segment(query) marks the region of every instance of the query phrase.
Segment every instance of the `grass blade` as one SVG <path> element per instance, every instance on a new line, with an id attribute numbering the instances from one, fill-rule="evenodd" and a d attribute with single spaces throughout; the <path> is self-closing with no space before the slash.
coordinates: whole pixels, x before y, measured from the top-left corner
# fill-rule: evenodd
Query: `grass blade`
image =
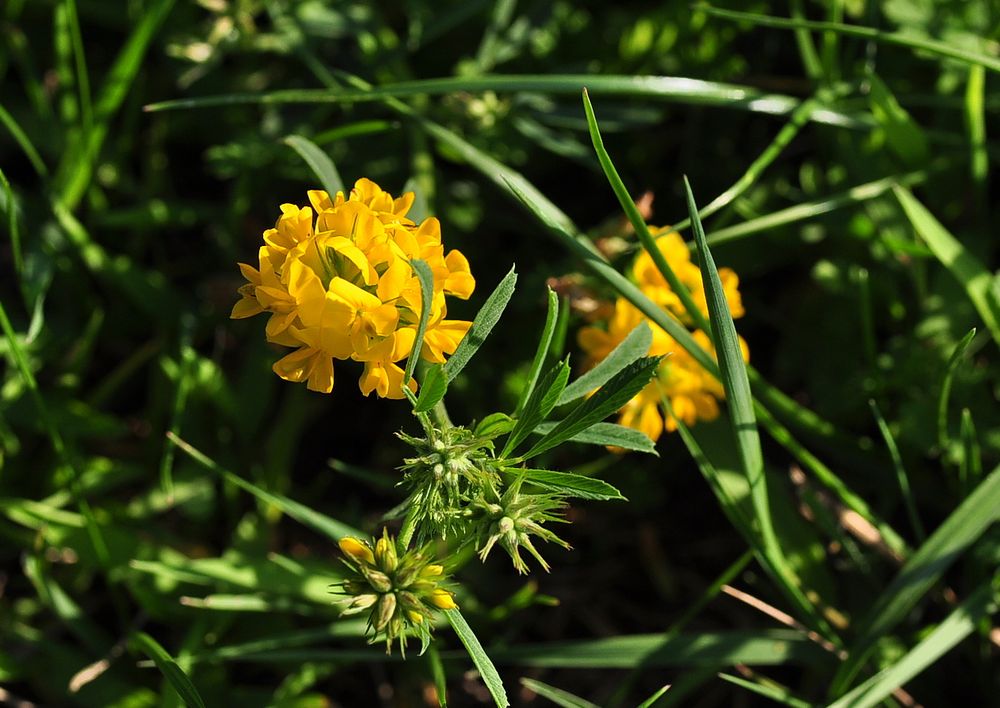
<path id="1" fill-rule="evenodd" d="M 133 632 L 128 641 L 134 648 L 150 657 L 164 676 L 174 688 L 183 701 L 191 708 L 205 708 L 205 704 L 192 682 L 169 653 L 154 639 L 149 635 L 143 632 Z"/>
<path id="2" fill-rule="evenodd" d="M 311 168 L 319 180 L 324 190 L 330 195 L 331 199 L 339 192 L 346 193 L 344 184 L 333 162 L 325 152 L 314 143 L 305 137 L 297 135 L 292 135 L 285 138 L 283 142 L 293 148 Z"/>
<path id="3" fill-rule="evenodd" d="M 652 332 L 647 323 L 641 322 L 599 363 L 567 386 L 557 404 L 562 405 L 579 399 L 603 385 L 622 369 L 648 353 L 652 342 Z"/>
<path id="4" fill-rule="evenodd" d="M 501 679 L 495 667 L 476 636 L 458 609 L 452 609 L 443 611 L 479 672 L 495 703 L 498 708 L 505 708 L 510 705 Z"/>
<path id="5" fill-rule="evenodd" d="M 961 284 L 980 316 L 986 324 L 995 342 L 1000 346 L 1000 303 L 994 288 L 993 276 L 986 267 L 967 250 L 907 189 L 896 185 L 894 191 L 912 225 L 934 254 Z"/>
<path id="6" fill-rule="evenodd" d="M 939 396 L 937 412 L 937 422 L 938 444 L 942 451 L 946 450 L 950 439 L 947 422 L 947 412 L 953 378 L 958 365 L 976 334 L 976 328 L 972 328 L 956 346 L 948 361 Z"/>
<path id="7" fill-rule="evenodd" d="M 908 477 L 897 445 L 890 429 L 874 399 L 870 399 L 869 404 L 890 455 L 900 488 L 905 507 L 918 542 L 922 543 L 926 537 L 926 533 L 917 513 L 916 507 L 910 487 Z"/>
<path id="8" fill-rule="evenodd" d="M 517 279 L 517 275 L 513 267 L 501 281 L 477 313 L 469 330 L 443 368 L 448 382 L 452 381 L 465 366 L 483 343 L 498 321 L 513 294 Z"/>
<path id="9" fill-rule="evenodd" d="M 347 536 L 363 538 L 368 537 L 363 532 L 314 510 L 300 503 L 279 494 L 269 492 L 246 480 L 220 466 L 213 460 L 177 436 L 168 433 L 167 438 L 200 465 L 218 475 L 230 483 L 251 494 L 263 502 L 272 505 L 300 523 L 335 541 Z"/>
<path id="10" fill-rule="evenodd" d="M 559 301 L 558 296 L 552 289 L 547 288 L 547 314 L 541 337 L 532 362 L 526 384 L 522 390 L 513 417 L 519 417 L 533 392 L 542 368 L 548 356 L 559 313 Z"/>
<path id="11" fill-rule="evenodd" d="M 992 582 L 988 581 L 980 586 L 928 635 L 899 660 L 830 704 L 829 708 L 868 708 L 876 705 L 887 699 L 894 690 L 933 664 L 942 656 L 975 631 L 980 622 L 996 611 L 997 576 Z"/>
<path id="12" fill-rule="evenodd" d="M 746 689 L 752 692 L 793 708 L 810 708 L 813 704 L 792 696 L 788 689 L 780 685 L 776 685 L 771 682 L 763 683 L 752 681 L 739 677 L 721 673 L 717 676 L 723 680 Z"/>
<path id="13" fill-rule="evenodd" d="M 599 706 L 566 691 L 549 685 L 538 680 L 527 678 L 521 678 L 520 683 L 524 686 L 540 696 L 563 708 L 600 708 Z"/>
<path id="14" fill-rule="evenodd" d="M 831 687 L 831 695 L 836 696 L 842 693 L 859 670 L 878 640 L 894 628 L 913 608 L 937 581 L 948 567 L 1000 517 L 1000 466 L 977 487 L 912 556 L 896 577 L 875 601 L 865 619 L 858 623 L 860 633 L 850 650 L 848 658 L 840 667 Z"/>

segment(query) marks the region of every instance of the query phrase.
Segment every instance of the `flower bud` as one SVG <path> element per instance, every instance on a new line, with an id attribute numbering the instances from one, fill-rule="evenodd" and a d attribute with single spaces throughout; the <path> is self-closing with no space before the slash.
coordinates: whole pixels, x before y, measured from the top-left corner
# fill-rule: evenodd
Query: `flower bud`
<path id="1" fill-rule="evenodd" d="M 374 627 L 377 632 L 381 631 L 387 627 L 392 619 L 396 609 L 396 596 L 390 592 L 381 596 L 378 602 L 377 612 L 375 618 Z"/>
<path id="2" fill-rule="evenodd" d="M 360 540 L 352 537 L 345 537 L 339 541 L 339 546 L 342 552 L 351 557 L 358 562 L 371 564 L 374 563 L 374 556 L 370 548 Z"/>
<path id="3" fill-rule="evenodd" d="M 458 607 L 454 600 L 452 593 L 441 588 L 436 588 L 429 597 L 429 601 L 434 605 L 440 609 L 453 609 Z"/>
<path id="4" fill-rule="evenodd" d="M 395 544 L 384 530 L 383 537 L 377 541 L 374 554 L 377 565 L 385 572 L 390 574 L 394 572 L 398 564 L 398 559 Z"/>
<path id="5" fill-rule="evenodd" d="M 363 567 L 362 571 L 366 579 L 375 590 L 380 593 L 387 593 L 392 590 L 393 584 L 389 576 L 382 572 L 368 567 Z"/>

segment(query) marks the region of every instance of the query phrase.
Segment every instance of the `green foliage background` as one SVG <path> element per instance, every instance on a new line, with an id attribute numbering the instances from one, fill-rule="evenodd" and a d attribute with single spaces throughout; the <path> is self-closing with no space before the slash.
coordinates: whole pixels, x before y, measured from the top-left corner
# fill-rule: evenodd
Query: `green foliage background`
<path id="1" fill-rule="evenodd" d="M 738 271 L 747 314 L 738 324 L 762 380 L 788 395 L 761 394 L 780 430 L 758 410 L 769 489 L 769 522 L 822 627 L 801 613 L 766 569 L 759 501 L 749 494 L 727 418 L 660 441 L 659 456 L 615 456 L 582 444 L 552 452 L 549 467 L 596 475 L 616 485 L 631 501 L 574 504 L 565 534 L 574 550 L 549 549 L 552 573 L 519 578 L 497 557 L 458 569 L 461 609 L 499 670 L 513 704 L 608 705 L 865 702 L 850 690 L 884 670 L 878 701 L 978 706 L 998 691 L 997 630 L 991 623 L 997 586 L 1000 437 L 1000 295 L 995 228 L 1000 10 L 993 1 L 925 0 L 727 3 L 741 12 L 836 23 L 793 30 L 672 1 L 659 3 L 465 2 L 350 3 L 315 0 L 8 0 L 0 9 L 0 204 L 4 218 L 0 287 L 5 331 L 0 413 L 0 699 L 55 705 L 403 705 L 436 704 L 433 686 L 446 685 L 452 706 L 491 702 L 454 633 L 441 626 L 433 652 L 402 662 L 364 644 L 359 623 L 339 620 L 327 588 L 340 572 L 331 535 L 378 528 L 382 514 L 401 500 L 396 469 L 407 450 L 393 433 L 413 424 L 405 404 L 360 397 L 349 365 L 339 367 L 334 394 L 322 397 L 276 379 L 260 322 L 227 319 L 240 281 L 235 262 L 250 261 L 282 202 L 302 203 L 318 178 L 283 138 L 304 135 L 330 156 L 347 183 L 366 175 L 393 193 L 412 187 L 443 224 L 444 242 L 467 254 L 480 287 L 450 314 L 469 318 L 514 262 L 521 276 L 513 301 L 481 352 L 449 389 L 448 408 L 458 422 L 514 407 L 545 318 L 545 281 L 574 272 L 593 296 L 615 296 L 539 218 L 553 215 L 531 193 L 526 211 L 488 159 L 519 173 L 595 240 L 628 231 L 592 146 L 579 91 L 587 85 L 607 150 L 631 195 L 655 194 L 651 224 L 681 224 L 688 216 L 682 177 L 686 174 L 701 205 L 732 196 L 704 223 L 715 260 Z M 825 644 L 720 590 L 724 584 L 751 594 L 822 634 Z M 200 461 L 167 441 L 168 430 L 205 454 Z M 875 534 L 852 531 L 866 515 L 880 525 Z M 628 252 L 612 260 L 621 271 L 638 244 L 627 235 Z M 561 348 L 575 355 L 575 320 Z M 631 77 L 678 77 L 706 82 L 636 80 Z M 840 23 L 885 34 L 844 33 Z"/>

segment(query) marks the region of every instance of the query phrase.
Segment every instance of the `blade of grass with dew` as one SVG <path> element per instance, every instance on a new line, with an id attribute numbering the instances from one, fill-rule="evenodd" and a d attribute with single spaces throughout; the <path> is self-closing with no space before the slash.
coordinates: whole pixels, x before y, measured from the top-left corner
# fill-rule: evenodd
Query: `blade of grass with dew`
<path id="1" fill-rule="evenodd" d="M 354 89 L 298 89 L 267 92 L 221 95 L 189 99 L 176 99 L 148 104 L 144 109 L 149 112 L 249 104 L 278 105 L 283 104 L 356 103 L 414 96 L 474 92 L 524 92 L 578 95 L 585 85 L 592 95 L 638 97 L 691 105 L 705 105 L 779 116 L 791 114 L 801 103 L 801 99 L 785 95 L 765 93 L 751 87 L 672 76 L 589 75 L 517 75 L 493 74 L 479 77 L 451 77 L 400 82 L 379 86 L 358 86 Z M 872 124 L 871 117 L 863 113 L 846 113 L 827 106 L 816 107 L 809 118 L 814 122 L 855 129 L 868 129 Z"/>
<path id="2" fill-rule="evenodd" d="M 626 500 L 622 493 L 611 485 L 602 480 L 577 474 L 539 469 L 507 468 L 502 471 L 514 477 L 522 477 L 526 482 L 552 491 L 556 491 L 572 497 L 591 500 Z"/>
<path id="3" fill-rule="evenodd" d="M 637 206 L 629 194 L 604 146 L 592 104 L 586 88 L 582 91 L 582 99 L 592 143 L 602 169 L 619 202 L 641 243 L 670 288 L 679 298 L 685 310 L 699 328 L 707 330 L 708 322 L 692 298 L 688 288 L 680 281 L 653 238 Z"/>
<path id="4" fill-rule="evenodd" d="M 626 450 L 642 452 L 657 455 L 654 441 L 641 431 L 618 424 L 602 422 L 594 425 L 570 438 L 568 442 L 575 442 L 594 445 L 619 447 Z M 542 435 L 548 434 L 560 421 L 549 421 L 536 426 L 533 432 Z"/>
<path id="5" fill-rule="evenodd" d="M 143 59 L 153 38 L 172 8 L 175 0 L 153 0 L 145 10 L 117 56 L 103 83 L 94 108 L 92 129 L 82 136 L 78 144 L 69 148 L 64 154 L 58 170 L 58 199 L 69 211 L 73 211 L 89 185 L 99 153 L 110 128 L 110 124 L 125 98 L 141 67 Z"/>
<path id="6" fill-rule="evenodd" d="M 909 190 L 896 185 L 894 192 L 914 228 L 942 264 L 947 268 L 963 287 L 976 310 L 987 326 L 995 342 L 1000 346 L 1000 303 L 993 287 L 993 276 L 980 261 L 973 256 L 913 195 Z"/>
<path id="7" fill-rule="evenodd" d="M 847 658 L 841 665 L 831 684 L 830 695 L 835 698 L 845 691 L 879 640 L 901 622 L 946 571 L 1000 516 L 1000 467 L 997 467 L 947 518 L 912 556 L 894 579 L 875 600 L 866 616 L 855 623 L 857 637 L 851 647 Z"/>
<path id="8" fill-rule="evenodd" d="M 153 660 L 157 667 L 163 675 L 174 688 L 185 703 L 191 708 L 205 708 L 205 704 L 200 695 L 188 676 L 181 669 L 177 663 L 164 648 L 149 635 L 143 632 L 133 632 L 129 638 L 129 644 L 136 650 L 141 652 Z"/>
<path id="9" fill-rule="evenodd" d="M 522 413 L 516 420 L 515 424 L 508 437 L 499 458 L 506 458 L 543 422 L 554 407 L 560 395 L 565 388 L 570 374 L 570 368 L 567 360 L 563 360 L 552 367 L 539 383 L 528 400 Z"/>
<path id="10" fill-rule="evenodd" d="M 652 341 L 652 331 L 647 323 L 641 322 L 603 359 L 595 366 L 568 385 L 560 397 L 558 404 L 562 405 L 579 399 L 602 386 L 624 367 L 648 354 Z"/>
<path id="11" fill-rule="evenodd" d="M 830 704 L 828 708 L 868 708 L 879 704 L 890 697 L 893 691 L 932 665 L 960 642 L 975 632 L 981 621 L 997 611 L 996 595 L 1000 590 L 1000 576 L 995 576 L 992 581 L 984 582 L 944 620 L 912 649 L 891 665 Z"/>
<path id="12" fill-rule="evenodd" d="M 938 444 L 942 451 L 946 450 L 950 439 L 947 420 L 950 395 L 954 375 L 958 365 L 976 334 L 977 330 L 974 326 L 960 341 L 956 346 L 948 360 L 941 386 L 937 409 L 937 422 Z"/>
<path id="13" fill-rule="evenodd" d="M 279 494 L 268 492 L 230 471 L 223 468 L 201 452 L 177 436 L 168 433 L 167 438 L 200 465 L 218 475 L 230 483 L 251 494 L 267 504 L 271 504 L 302 524 L 309 527 L 333 540 L 337 541 L 346 536 L 365 537 L 365 534 L 350 526 L 314 510 L 305 505 Z"/>
<path id="14" fill-rule="evenodd" d="M 596 669 L 633 668 L 640 664 L 646 666 L 720 667 L 741 663 L 751 665 L 779 665 L 790 664 L 830 668 L 835 659 L 817 645 L 795 630 L 775 629 L 771 630 L 683 633 L 670 637 L 659 634 L 623 635 L 599 639 L 545 642 L 521 646 L 499 647 L 492 650 L 494 660 L 502 664 L 556 668 Z"/>
<path id="15" fill-rule="evenodd" d="M 717 676 L 723 680 L 756 694 L 770 699 L 778 703 L 796 708 L 811 708 L 813 704 L 793 696 L 786 687 L 761 683 L 726 674 L 721 673 Z"/>
<path id="16" fill-rule="evenodd" d="M 344 184 L 336 167 L 333 162 L 325 152 L 309 139 L 299 135 L 291 135 L 283 139 L 283 142 L 293 148 L 308 165 L 320 181 L 323 188 L 332 199 L 339 192 L 346 192 Z"/>
<path id="17" fill-rule="evenodd" d="M 467 652 L 480 674 L 495 703 L 498 708 L 505 708 L 510 705 L 501 679 L 493 663 L 469 625 L 459 610 L 456 608 L 443 611 L 459 639 L 465 647 Z"/>
<path id="18" fill-rule="evenodd" d="M 553 335 L 558 318 L 559 310 L 559 302 L 558 295 L 551 288 L 547 288 L 547 313 L 541 336 L 532 362 L 526 382 L 521 391 L 513 416 L 516 418 L 520 416 L 532 394 L 550 350 Z"/>
<path id="19" fill-rule="evenodd" d="M 407 360 L 402 383 L 405 389 L 411 378 L 422 349 L 431 309 L 434 289 L 433 280 L 433 275 L 427 263 L 420 259 L 411 259 L 410 264 L 419 282 L 421 294 L 421 310 L 413 349 Z"/>
<path id="20" fill-rule="evenodd" d="M 538 680 L 524 677 L 520 679 L 520 683 L 526 688 L 532 691 L 536 694 L 563 708 L 600 708 L 599 706 L 564 690 L 552 686 Z"/>
<path id="21" fill-rule="evenodd" d="M 711 16 L 730 21 L 743 22 L 780 29 L 810 29 L 859 37 L 886 44 L 903 47 L 914 50 L 914 55 L 919 57 L 921 51 L 941 57 L 957 60 L 970 65 L 979 65 L 994 72 L 1000 72 L 1000 60 L 985 54 L 964 49 L 951 43 L 920 37 L 904 32 L 887 32 L 868 27 L 838 23 L 781 18 L 745 12 L 726 10 L 699 3 L 693 6 L 694 10 L 704 12 Z"/>
<path id="22" fill-rule="evenodd" d="M 902 497 L 913 530 L 918 543 L 922 543 L 927 537 L 922 523 L 919 517 L 905 468 L 897 445 L 890 429 L 874 399 L 869 399 L 869 404 L 887 448 L 896 474 Z"/>
<path id="23" fill-rule="evenodd" d="M 465 366 L 483 343 L 500 318 L 510 299 L 513 294 L 517 279 L 517 275 L 513 266 L 487 299 L 475 317 L 469 330 L 443 368 L 448 382 L 452 381 Z"/>

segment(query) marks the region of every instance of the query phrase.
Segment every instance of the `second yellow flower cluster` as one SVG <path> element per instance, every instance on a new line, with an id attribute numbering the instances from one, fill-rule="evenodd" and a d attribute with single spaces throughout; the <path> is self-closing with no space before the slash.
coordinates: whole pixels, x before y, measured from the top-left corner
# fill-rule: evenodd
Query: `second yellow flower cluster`
<path id="1" fill-rule="evenodd" d="M 700 420 L 712 421 L 719 416 L 718 400 L 725 397 L 719 381 L 700 366 L 696 360 L 659 326 L 647 321 L 654 335 L 648 355 L 665 355 L 653 380 L 621 409 L 618 423 L 642 431 L 655 442 L 665 430 L 672 432 L 678 427 L 674 415 L 689 426 Z M 592 366 L 607 356 L 645 318 L 639 310 L 622 296 L 615 301 L 613 313 L 605 327 L 589 326 L 580 329 L 578 340 L 588 356 L 588 366 Z M 693 325 L 679 298 L 659 271 L 649 253 L 643 250 L 633 263 L 631 277 L 648 297 L 685 325 Z M 706 295 L 700 270 L 691 260 L 689 249 L 678 233 L 671 232 L 658 238 L 657 245 L 681 283 L 685 285 L 702 314 L 707 315 Z M 736 272 L 723 267 L 719 273 L 730 311 L 735 319 L 744 314 Z M 711 339 L 705 332 L 696 329 L 692 336 L 701 347 L 714 355 Z M 748 349 L 741 337 L 740 344 L 744 359 L 748 360 Z M 672 414 L 661 405 L 668 400 Z"/>
<path id="2" fill-rule="evenodd" d="M 259 268 L 238 264 L 248 283 L 239 289 L 242 299 L 233 307 L 232 318 L 246 318 L 266 311 L 271 314 L 265 330 L 269 342 L 296 349 L 276 362 L 272 369 L 284 380 L 307 383 L 308 389 L 330 393 L 334 382 L 333 359 L 351 359 L 365 364 L 359 384 L 365 396 L 374 391 L 381 397 L 403 398 L 403 370 L 399 365 L 413 350 L 422 307 L 420 285 L 410 264 L 415 258 L 425 261 L 432 271 L 434 284 L 429 321 L 421 351 L 422 359 L 441 364 L 465 335 L 471 322 L 446 319 L 445 294 L 467 299 L 476 287 L 467 259 L 456 249 L 445 254 L 438 220 L 432 217 L 418 224 L 406 216 L 414 200 L 413 192 L 394 198 L 369 179 L 359 179 L 346 197 L 341 191 L 331 198 L 326 191 L 308 191 L 310 206 L 283 205 L 275 227 L 264 232 L 259 254 Z"/>

